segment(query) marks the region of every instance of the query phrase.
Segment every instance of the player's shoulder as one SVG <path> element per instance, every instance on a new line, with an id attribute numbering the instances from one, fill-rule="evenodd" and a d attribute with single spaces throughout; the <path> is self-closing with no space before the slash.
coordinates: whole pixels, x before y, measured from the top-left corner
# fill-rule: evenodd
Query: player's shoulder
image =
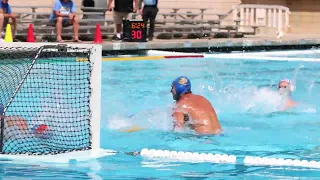
<path id="1" fill-rule="evenodd" d="M 193 98 L 199 100 L 206 100 L 207 102 L 207 98 L 201 95 L 199 95 L 193 94 Z"/>
<path id="2" fill-rule="evenodd" d="M 184 108 L 188 106 L 190 106 L 191 101 L 187 99 L 180 99 L 180 100 L 176 102 L 175 107 L 179 109 L 180 108 Z"/>
<path id="3" fill-rule="evenodd" d="M 212 103 L 208 100 L 210 99 L 208 99 L 204 96 L 200 95 L 195 95 L 193 99 L 193 102 L 196 102 L 196 104 L 200 104 L 199 103 L 203 105 L 207 104 L 211 104 Z"/>

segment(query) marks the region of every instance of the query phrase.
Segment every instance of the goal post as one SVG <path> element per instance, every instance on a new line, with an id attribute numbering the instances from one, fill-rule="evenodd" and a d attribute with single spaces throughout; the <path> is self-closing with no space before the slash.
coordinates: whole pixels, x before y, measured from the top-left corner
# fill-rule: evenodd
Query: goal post
<path id="1" fill-rule="evenodd" d="M 76 159 L 82 157 L 85 159 L 98 157 L 109 155 L 111 151 L 103 151 L 100 147 L 101 95 L 101 74 L 102 46 L 93 44 L 63 44 L 41 43 L 5 43 L 0 49 L 0 111 L 1 117 L 0 152 L 0 156 L 10 156 L 14 157 L 23 156 L 48 156 L 69 154 L 63 158 L 72 159 Z"/>
<path id="2" fill-rule="evenodd" d="M 100 45 L 98 46 L 94 46 L 94 47 L 91 54 L 89 59 L 94 59 L 94 68 L 92 69 L 91 80 L 91 91 L 92 89 L 91 100 L 90 107 L 92 114 L 91 118 L 94 120 L 96 119 L 98 121 L 93 121 L 91 124 L 91 128 L 92 148 L 93 150 L 97 150 L 100 149 L 100 130 L 101 124 L 100 126 L 101 120 L 101 89 L 102 89 L 101 85 L 102 81 L 101 77 L 102 69 L 102 46 Z"/>

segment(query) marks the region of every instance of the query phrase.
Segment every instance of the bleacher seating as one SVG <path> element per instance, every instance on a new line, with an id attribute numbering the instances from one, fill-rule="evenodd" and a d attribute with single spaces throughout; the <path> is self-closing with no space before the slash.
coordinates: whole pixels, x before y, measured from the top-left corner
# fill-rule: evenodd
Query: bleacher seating
<path id="1" fill-rule="evenodd" d="M 185 37 L 191 37 L 190 34 L 196 35 L 195 38 L 207 37 L 214 34 L 223 32 L 226 33 L 231 37 L 241 34 L 252 34 L 252 32 L 238 32 L 240 20 L 224 19 L 229 15 L 225 13 L 206 13 L 206 8 L 179 8 L 181 9 L 173 8 L 161 8 L 157 17 L 155 31 L 155 37 L 162 38 Z M 80 18 L 80 27 L 79 31 L 80 39 L 89 40 L 93 39 L 95 28 L 98 22 L 101 26 L 101 32 L 104 38 L 107 39 L 113 37 L 115 33 L 115 29 L 112 17 L 110 12 L 105 13 L 107 8 L 80 7 L 81 11 L 76 13 L 77 17 Z M 21 11 L 17 12 L 18 17 L 17 38 L 22 40 L 26 37 L 27 28 L 31 22 L 34 26 L 34 33 L 38 40 L 43 39 L 55 39 L 55 27 L 48 24 L 51 11 L 44 12 L 46 11 L 39 9 L 50 9 L 50 6 L 34 7 L 27 7 L 33 10 L 26 12 Z M 67 37 L 68 40 L 73 35 L 71 26 L 63 29 L 63 37 Z M 141 16 L 137 14 L 132 14 L 131 18 L 134 19 L 141 18 Z M 17 6 L 13 6 L 12 8 L 17 8 Z"/>

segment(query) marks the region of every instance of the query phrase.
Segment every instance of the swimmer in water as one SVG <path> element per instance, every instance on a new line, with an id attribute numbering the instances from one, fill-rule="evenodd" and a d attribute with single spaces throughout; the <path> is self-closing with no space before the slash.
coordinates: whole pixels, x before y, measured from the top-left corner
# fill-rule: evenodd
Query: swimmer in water
<path id="1" fill-rule="evenodd" d="M 29 135 L 36 135 L 34 136 L 41 139 L 48 138 L 47 134 L 48 130 L 48 126 L 47 126 L 43 124 L 39 125 L 36 125 L 29 129 L 29 127 L 27 121 L 21 117 L 15 115 L 9 116 L 3 116 L 4 110 L 4 106 L 0 104 L 0 116 L 1 120 L 4 119 L 4 136 L 5 140 L 14 138 L 15 139 L 23 139 L 29 137 Z"/>
<path id="2" fill-rule="evenodd" d="M 283 79 L 279 81 L 278 86 L 278 90 L 281 96 L 282 94 L 283 98 L 282 107 L 284 110 L 287 110 L 291 108 L 296 106 L 298 104 L 291 99 L 291 95 L 294 89 L 294 87 L 289 79 Z"/>
<path id="3" fill-rule="evenodd" d="M 218 134 L 222 132 L 222 130 L 215 111 L 210 102 L 205 98 L 203 96 L 192 94 L 191 89 L 191 81 L 186 77 L 182 76 L 175 79 L 172 83 L 171 91 L 173 98 L 176 102 L 173 112 L 172 116 L 174 117 L 174 129 L 179 131 L 184 129 L 185 125 L 187 125 L 197 132 L 199 134 Z"/>

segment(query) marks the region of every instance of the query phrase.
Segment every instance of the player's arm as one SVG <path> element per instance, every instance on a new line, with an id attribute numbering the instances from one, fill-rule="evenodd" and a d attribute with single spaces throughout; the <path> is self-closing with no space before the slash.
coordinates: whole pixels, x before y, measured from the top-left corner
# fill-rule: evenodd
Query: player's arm
<path id="1" fill-rule="evenodd" d="M 8 18 L 11 17 L 11 14 L 5 14 L 1 5 L 1 2 L 0 5 L 0 13 L 4 18 Z"/>
<path id="2" fill-rule="evenodd" d="M 108 8 L 107 6 L 108 10 L 108 11 L 112 11 L 112 4 L 113 0 L 108 0 Z"/>
<path id="3" fill-rule="evenodd" d="M 176 108 L 173 109 L 173 113 L 172 116 L 174 121 L 174 125 L 173 129 L 174 131 L 177 130 L 183 130 L 185 121 L 184 120 L 184 114 L 181 110 L 181 108 L 174 107 Z"/>
<path id="4" fill-rule="evenodd" d="M 9 116 L 5 117 L 5 119 L 7 123 L 7 124 L 9 127 L 12 126 L 17 126 L 20 130 L 24 130 L 28 129 L 28 125 L 26 120 L 19 116 L 13 115 L 11 116 Z"/>
<path id="5" fill-rule="evenodd" d="M 75 17 L 76 7 L 74 3 L 72 1 L 71 13 L 70 11 L 69 18 L 72 19 Z"/>
<path id="6" fill-rule="evenodd" d="M 213 125 L 216 130 L 216 133 L 220 133 L 222 131 L 221 126 L 218 119 L 215 109 L 212 107 L 212 113 L 211 118 Z"/>
<path id="7" fill-rule="evenodd" d="M 138 0 L 134 0 L 134 7 L 133 12 L 136 13 L 138 9 Z"/>
<path id="8" fill-rule="evenodd" d="M 174 120 L 174 130 L 182 130 L 184 126 L 184 114 L 181 112 L 174 112 L 172 116 L 173 116 Z"/>

